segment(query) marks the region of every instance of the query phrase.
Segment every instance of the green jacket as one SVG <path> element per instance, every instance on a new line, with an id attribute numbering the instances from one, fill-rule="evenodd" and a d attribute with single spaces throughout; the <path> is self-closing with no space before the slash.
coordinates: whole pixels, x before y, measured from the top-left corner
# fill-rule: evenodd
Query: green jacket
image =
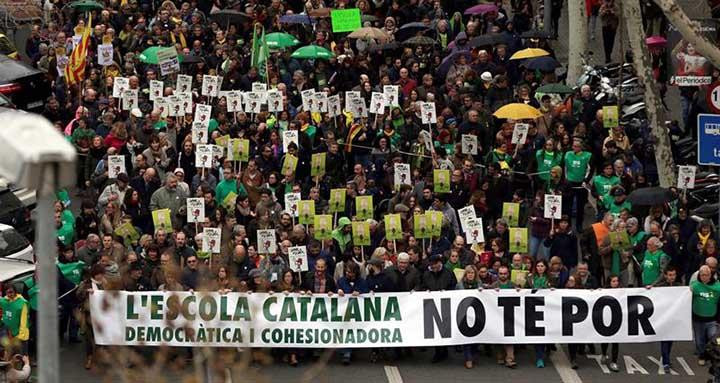
<path id="1" fill-rule="evenodd" d="M 345 251 L 348 244 L 351 242 L 352 238 L 351 233 L 344 233 L 344 228 L 351 224 L 350 218 L 345 217 L 341 217 L 338 222 L 338 227 L 333 230 L 331 235 L 334 240 L 338 242 L 340 249 L 341 253 Z"/>
<path id="2" fill-rule="evenodd" d="M 550 180 L 550 171 L 553 167 L 558 166 L 562 163 L 563 157 L 561 153 L 557 152 L 548 152 L 543 149 L 539 149 L 535 154 L 537 165 L 537 170 L 539 178 L 546 182 Z"/>
<path id="3" fill-rule="evenodd" d="M 224 180 L 218 183 L 216 187 L 216 205 L 221 206 L 226 197 L 232 192 L 240 196 L 248 195 L 243 185 L 238 183 L 234 178 L 230 180 Z"/>
<path id="4" fill-rule="evenodd" d="M 69 223 L 63 223 L 60 228 L 56 230 L 57 239 L 61 241 L 64 245 L 68 246 L 72 244 L 75 235 L 75 231 L 73 225 Z"/>
<path id="5" fill-rule="evenodd" d="M 82 280 L 82 275 L 85 268 L 85 263 L 79 260 L 78 261 L 69 263 L 56 263 L 62 273 L 65 277 L 76 285 L 78 285 Z"/>
<path id="6" fill-rule="evenodd" d="M 706 284 L 699 281 L 693 281 L 690 285 L 693 294 L 692 301 L 692 311 L 695 316 L 706 318 L 714 318 L 717 312 L 717 306 L 720 299 L 720 282 L 716 281 L 712 284 Z"/>
<path id="7" fill-rule="evenodd" d="M 613 175 L 610 178 L 600 174 L 593 177 L 593 184 L 597 195 L 607 199 L 611 190 L 613 186 L 620 184 L 620 180 L 617 176 Z"/>
<path id="8" fill-rule="evenodd" d="M 653 253 L 646 249 L 642 264 L 642 279 L 643 285 L 651 285 L 655 283 L 660 279 L 662 272 L 670 259 L 668 255 L 659 249 Z"/>
<path id="9" fill-rule="evenodd" d="M 2 322 L 9 330 L 12 336 L 17 338 L 22 341 L 27 341 L 29 338 L 29 323 L 28 302 L 20 294 L 16 294 L 15 299 L 11 300 L 6 297 L 0 298 L 0 309 L 2 309 Z"/>

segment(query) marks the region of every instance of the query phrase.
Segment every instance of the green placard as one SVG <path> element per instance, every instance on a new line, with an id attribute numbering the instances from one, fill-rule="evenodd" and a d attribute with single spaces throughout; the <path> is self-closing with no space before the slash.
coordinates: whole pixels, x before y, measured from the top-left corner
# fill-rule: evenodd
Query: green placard
<path id="1" fill-rule="evenodd" d="M 415 214 L 414 217 L 414 236 L 419 239 L 426 238 L 430 238 L 430 226 L 429 219 L 428 215 L 424 214 Z"/>
<path id="2" fill-rule="evenodd" d="M 314 238 L 320 240 L 331 239 L 333 222 L 333 215 L 314 215 Z"/>
<path id="3" fill-rule="evenodd" d="M 619 125 L 619 114 L 617 105 L 613 105 L 609 106 L 603 106 L 602 112 L 603 116 L 603 126 L 608 129 L 620 126 Z"/>
<path id="4" fill-rule="evenodd" d="M 303 225 L 307 224 L 308 225 L 314 223 L 315 209 L 315 200 L 302 200 L 298 202 L 299 223 Z"/>
<path id="5" fill-rule="evenodd" d="M 331 11 L 331 17 L 332 31 L 336 33 L 339 32 L 350 32 L 355 30 L 361 28 L 361 16 L 359 8 L 352 8 L 350 9 L 335 10 Z"/>
<path id="6" fill-rule="evenodd" d="M 282 167 L 282 175 L 286 176 L 287 175 L 291 173 L 294 173 L 296 169 L 298 161 L 298 158 L 290 154 L 287 154 L 284 158 L 283 164 Z"/>
<path id="7" fill-rule="evenodd" d="M 508 250 L 512 253 L 528 253 L 528 232 L 527 228 L 510 228 L 509 237 L 510 245 Z"/>
<path id="8" fill-rule="evenodd" d="M 229 211 L 234 211 L 237 197 L 238 197 L 238 194 L 232 191 L 228 193 L 228 194 L 222 202 L 222 206 L 223 206 Z"/>
<path id="9" fill-rule="evenodd" d="M 506 220 L 509 227 L 518 226 L 519 224 L 519 219 L 520 207 L 519 203 L 504 202 L 502 210 L 502 218 Z"/>
<path id="10" fill-rule="evenodd" d="M 326 165 L 326 153 L 316 153 L 312 154 L 311 161 L 311 177 L 321 176 L 325 175 L 326 169 L 325 171 Z"/>
<path id="11" fill-rule="evenodd" d="M 618 232 L 609 232 L 609 237 L 611 248 L 614 250 L 624 250 L 629 249 L 632 247 L 628 233 L 625 231 Z"/>
<path id="12" fill-rule="evenodd" d="M 443 218 L 443 213 L 439 211 L 427 211 L 426 214 L 428 218 L 430 225 L 430 231 L 432 237 L 440 237 L 441 233 Z"/>
<path id="13" fill-rule="evenodd" d="M 357 196 L 355 200 L 356 214 L 357 219 L 360 220 L 370 219 L 373 218 L 373 203 L 372 196 Z"/>
<path id="14" fill-rule="evenodd" d="M 124 239 L 124 244 L 127 246 L 138 241 L 140 237 L 140 235 L 133 225 L 129 222 L 120 225 L 115 229 L 114 233 Z"/>
<path id="15" fill-rule="evenodd" d="M 352 232 L 353 244 L 357 246 L 369 246 L 371 243 L 369 223 L 364 221 L 352 221 Z"/>
<path id="16" fill-rule="evenodd" d="M 248 162 L 249 158 L 250 145 L 248 139 L 230 139 L 228 146 L 229 149 L 232 154 L 232 158 L 236 161 Z"/>
<path id="17" fill-rule="evenodd" d="M 434 191 L 437 193 L 450 193 L 450 171 L 447 169 L 434 169 L 433 174 L 433 181 Z"/>
<path id="18" fill-rule="evenodd" d="M 160 209 L 151 212 L 152 218 L 155 230 L 162 229 L 168 230 L 172 230 L 171 213 L 170 209 Z"/>
<path id="19" fill-rule="evenodd" d="M 329 212 L 344 212 L 345 208 L 346 189 L 342 188 L 336 189 L 331 189 L 330 195 L 329 208 Z"/>
<path id="20" fill-rule="evenodd" d="M 402 225 L 401 218 L 400 214 L 388 214 L 384 216 L 386 238 L 389 240 L 401 240 L 403 237 Z"/>

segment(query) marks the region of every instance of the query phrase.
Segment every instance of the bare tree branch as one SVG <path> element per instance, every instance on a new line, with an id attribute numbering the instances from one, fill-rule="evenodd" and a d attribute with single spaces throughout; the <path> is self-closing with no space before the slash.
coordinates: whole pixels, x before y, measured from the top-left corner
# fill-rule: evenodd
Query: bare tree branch
<path id="1" fill-rule="evenodd" d="M 656 4 L 660 7 L 673 26 L 680 32 L 684 40 L 694 45 L 696 49 L 716 67 L 720 67 L 720 49 L 705 36 L 700 33 L 698 24 L 692 21 L 678 4 L 675 0 L 654 0 Z"/>

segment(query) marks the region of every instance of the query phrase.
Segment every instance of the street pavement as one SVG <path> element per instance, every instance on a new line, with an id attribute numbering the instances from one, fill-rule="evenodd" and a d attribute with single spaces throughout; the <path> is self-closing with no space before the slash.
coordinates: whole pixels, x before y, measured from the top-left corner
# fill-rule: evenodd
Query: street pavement
<path id="1" fill-rule="evenodd" d="M 226 376 L 213 378 L 213 382 L 233 383 L 248 382 L 325 382 L 362 383 L 377 382 L 400 383 L 432 383 L 441 381 L 468 382 L 486 381 L 524 383 L 550 382 L 577 383 L 583 382 L 614 383 L 618 381 L 655 383 L 659 381 L 676 383 L 705 382 L 708 377 L 707 367 L 698 366 L 691 342 L 676 342 L 672 354 L 673 371 L 667 376 L 658 365 L 660 356 L 659 343 L 641 344 L 621 344 L 618 364 L 620 371 L 615 374 L 599 363 L 600 346 L 596 344 L 596 355 L 578 356 L 579 369 L 572 370 L 567 359 L 567 351 L 563 346 L 551 354 L 544 369 L 536 369 L 532 345 L 516 351 L 518 368 L 513 370 L 496 364 L 494 356 L 479 355 L 474 369 L 464 369 L 462 353 L 457 353 L 451 347 L 450 360 L 436 364 L 431 364 L 432 350 L 416 351 L 412 357 L 397 361 L 391 359 L 369 364 L 368 350 L 362 350 L 355 353 L 353 363 L 349 366 L 341 365 L 337 357 L 331 357 L 327 363 L 302 361 L 299 367 L 294 368 L 280 362 L 262 365 L 247 365 L 241 362 L 227 363 Z M 179 371 L 172 371 L 166 367 L 159 367 L 148 372 L 146 376 L 128 378 L 121 375 L 141 369 L 128 364 L 115 364 L 111 366 L 97 367 L 90 371 L 84 370 L 84 348 L 82 344 L 64 345 L 61 351 L 61 381 L 82 383 L 89 382 L 199 382 L 205 380 L 203 374 L 191 369 L 192 362 Z M 709 13 L 703 0 L 677 0 L 691 18 L 706 17 Z M 671 119 L 679 119 L 680 113 L 679 95 L 676 89 L 671 88 L 667 96 Z M 595 63 L 600 63 L 602 52 L 602 37 L 599 21 L 594 40 L 589 42 L 589 49 L 595 52 Z M 560 62 L 567 62 L 567 32 L 553 45 Z M 17 30 L 14 36 L 19 50 L 24 52 L 24 42 L 28 34 L 27 28 Z M 621 57 L 620 40 L 622 36 L 618 35 L 613 56 L 617 62 Z M 566 4 L 560 26 L 562 31 L 568 31 L 567 8 Z M 73 206 L 75 211 L 81 202 L 73 197 Z"/>

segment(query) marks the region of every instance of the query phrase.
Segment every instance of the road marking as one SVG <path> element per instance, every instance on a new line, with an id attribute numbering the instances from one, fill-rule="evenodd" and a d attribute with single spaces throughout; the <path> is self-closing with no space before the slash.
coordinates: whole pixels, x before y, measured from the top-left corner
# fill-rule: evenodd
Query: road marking
<path id="1" fill-rule="evenodd" d="M 388 381 L 388 383 L 403 383 L 403 380 L 400 373 L 398 368 L 395 366 L 384 366 L 385 371 Z"/>
<path id="2" fill-rule="evenodd" d="M 664 369 L 661 361 L 652 356 L 647 356 L 648 359 L 652 362 L 658 366 L 658 374 L 661 375 L 665 375 Z M 679 375 L 677 372 L 672 369 L 670 369 L 670 374 L 673 375 Z"/>
<path id="3" fill-rule="evenodd" d="M 695 376 L 695 374 L 683 357 L 677 357 L 678 363 L 682 366 L 686 373 L 690 376 Z"/>
<path id="4" fill-rule="evenodd" d="M 611 372 L 607 365 L 603 363 L 601 363 L 602 355 L 596 354 L 587 354 L 586 357 L 590 359 L 594 359 L 595 360 L 602 371 L 602 372 L 606 374 L 610 374 Z"/>
<path id="5" fill-rule="evenodd" d="M 633 358 L 631 356 L 625 355 L 623 356 L 626 368 L 628 374 L 634 374 L 635 372 L 639 372 L 644 375 L 648 375 L 649 374 L 646 369 Z"/>
<path id="6" fill-rule="evenodd" d="M 557 345 L 557 351 L 555 351 L 550 354 L 550 358 L 563 383 L 583 383 L 577 372 L 571 368 L 569 361 L 561 346 L 562 345 Z"/>

